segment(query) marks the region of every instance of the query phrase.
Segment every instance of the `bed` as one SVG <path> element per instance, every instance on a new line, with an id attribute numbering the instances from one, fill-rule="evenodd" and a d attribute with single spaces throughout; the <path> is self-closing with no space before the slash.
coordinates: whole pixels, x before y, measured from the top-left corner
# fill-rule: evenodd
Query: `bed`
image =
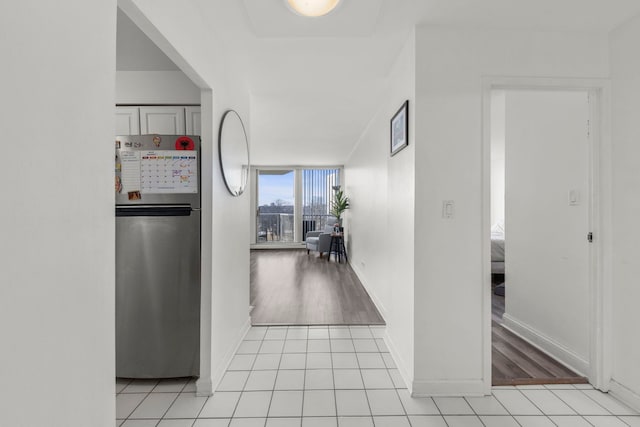
<path id="1" fill-rule="evenodd" d="M 505 258 L 505 242 L 504 221 L 502 219 L 492 226 L 491 231 L 491 274 L 504 274 L 505 270 L 504 262 Z"/>

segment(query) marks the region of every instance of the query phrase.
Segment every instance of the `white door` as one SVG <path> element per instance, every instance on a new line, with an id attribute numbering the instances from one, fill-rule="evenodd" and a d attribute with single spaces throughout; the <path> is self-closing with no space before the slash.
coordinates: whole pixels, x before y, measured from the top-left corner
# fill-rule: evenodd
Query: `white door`
<path id="1" fill-rule="evenodd" d="M 185 111 L 186 119 L 186 133 L 189 135 L 201 135 L 201 111 L 200 107 L 186 107 Z"/>
<path id="2" fill-rule="evenodd" d="M 505 139 L 505 266 L 506 302 L 505 324 L 516 330 L 583 374 L 587 374 L 589 366 L 589 247 L 588 239 L 590 202 L 588 121 L 589 117 L 588 91 L 506 90 Z"/>
<path id="3" fill-rule="evenodd" d="M 116 114 L 115 135 L 140 135 L 140 124 L 139 109 L 136 107 L 116 107 Z"/>
<path id="4" fill-rule="evenodd" d="M 140 107 L 140 122 L 141 134 L 159 134 L 178 135 L 185 134 L 185 111 L 184 107 L 158 106 L 160 107 Z"/>

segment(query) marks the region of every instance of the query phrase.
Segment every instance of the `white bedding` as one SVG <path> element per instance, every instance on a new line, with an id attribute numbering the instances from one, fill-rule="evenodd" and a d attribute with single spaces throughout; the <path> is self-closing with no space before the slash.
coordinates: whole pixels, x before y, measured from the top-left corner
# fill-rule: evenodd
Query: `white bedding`
<path id="1" fill-rule="evenodd" d="M 505 256 L 505 239 L 504 224 L 503 220 L 499 220 L 491 229 L 491 262 L 504 262 Z"/>
<path id="2" fill-rule="evenodd" d="M 500 261 L 503 262 L 505 258 L 505 254 L 504 245 L 505 241 L 504 238 L 504 234 L 492 233 L 491 236 L 491 261 L 494 262 Z"/>

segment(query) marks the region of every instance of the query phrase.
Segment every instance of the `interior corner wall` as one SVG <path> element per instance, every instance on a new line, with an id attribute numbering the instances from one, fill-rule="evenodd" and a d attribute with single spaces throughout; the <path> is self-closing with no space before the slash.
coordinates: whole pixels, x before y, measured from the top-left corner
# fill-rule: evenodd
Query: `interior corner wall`
<path id="1" fill-rule="evenodd" d="M 387 341 L 401 373 L 411 386 L 414 359 L 413 348 L 413 263 L 414 199 L 415 107 L 415 35 L 411 33 L 390 72 L 387 94 L 380 102 L 380 108 L 361 137 L 345 165 L 345 190 L 352 202 L 347 215 L 347 239 L 351 265 L 379 309 L 387 324 Z M 406 100 L 409 100 L 409 145 L 391 158 L 390 154 L 390 120 Z"/>
<path id="2" fill-rule="evenodd" d="M 241 197 L 232 197 L 227 191 L 222 178 L 218 160 L 218 129 L 223 112 L 230 107 L 238 111 L 249 134 L 250 127 L 249 96 L 231 57 L 194 4 L 169 0 L 120 0 L 119 5 L 137 24 L 144 23 L 141 28 L 186 75 L 203 90 L 201 107 L 202 115 L 202 168 L 203 208 L 202 241 L 203 257 L 202 278 L 203 294 L 203 312 L 201 328 L 201 342 L 209 347 L 201 349 L 201 376 L 197 384 L 199 394 L 210 394 L 220 379 L 250 324 L 249 309 L 249 189 Z"/>
<path id="3" fill-rule="evenodd" d="M 180 105 L 201 104 L 200 90 L 182 71 L 116 71 L 116 104 L 151 104 L 166 105 L 175 104 Z"/>
<path id="4" fill-rule="evenodd" d="M 0 335 L 3 341 L 0 356 L 0 426 L 47 426 L 56 427 L 113 426 L 115 417 L 115 233 L 113 171 L 113 112 L 115 86 L 116 2 L 71 0 L 60 3 L 25 0 L 5 3 L 0 15 L 2 64 L 0 123 L 8 157 L 0 171 L 3 187 L 3 201 L 0 217 L 2 246 L 0 260 Z"/>
<path id="5" fill-rule="evenodd" d="M 612 87 L 613 199 L 613 288 L 612 292 L 613 365 L 613 383 L 610 390 L 640 411 L 640 342 L 637 338 L 637 326 L 640 322 L 640 312 L 637 307 L 640 300 L 640 288 L 637 283 L 640 272 L 640 256 L 638 220 L 640 216 L 640 176 L 638 172 L 637 161 L 640 151 L 638 144 L 640 138 L 638 98 L 640 100 L 640 58 L 633 53 L 637 50 L 637 42 L 640 37 L 640 17 L 636 17 L 612 33 L 610 38 L 611 52 Z"/>
<path id="6" fill-rule="evenodd" d="M 485 340 L 491 340 L 490 336 L 484 336 L 490 308 L 482 305 L 490 289 L 483 289 L 482 247 L 488 244 L 488 226 L 481 223 L 483 215 L 482 185 L 483 179 L 482 134 L 482 76 L 590 78 L 608 77 L 608 35 L 599 33 L 538 32 L 509 30 L 485 30 L 425 25 L 417 28 L 416 45 L 416 134 L 419 141 L 416 145 L 415 256 L 415 368 L 414 395 L 481 395 L 490 390 L 490 372 L 486 372 Z M 452 200 L 455 206 L 453 219 L 444 219 L 442 213 L 443 200 Z"/>

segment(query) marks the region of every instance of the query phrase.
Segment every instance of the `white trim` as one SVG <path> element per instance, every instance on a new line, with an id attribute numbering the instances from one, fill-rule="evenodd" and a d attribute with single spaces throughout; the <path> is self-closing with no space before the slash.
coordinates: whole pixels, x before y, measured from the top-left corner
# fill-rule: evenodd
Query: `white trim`
<path id="1" fill-rule="evenodd" d="M 205 378 L 201 377 L 196 381 L 196 396 L 203 397 L 207 397 L 213 395 L 213 385 L 210 377 Z"/>
<path id="2" fill-rule="evenodd" d="M 592 141 L 592 150 L 597 156 L 592 162 L 594 176 L 592 200 L 594 208 L 591 218 L 591 224 L 595 242 L 592 246 L 592 267 L 596 270 L 591 272 L 590 295 L 592 334 L 590 338 L 592 343 L 590 351 L 591 369 L 589 376 L 591 383 L 599 389 L 608 389 L 612 376 L 613 368 L 612 361 L 613 337 L 612 314 L 612 256 L 613 252 L 612 235 L 612 176 L 611 113 L 610 82 L 603 82 L 601 87 L 593 88 L 590 92 L 595 99 L 591 106 L 590 116 L 592 120 L 591 132 L 593 136 Z"/>
<path id="3" fill-rule="evenodd" d="M 592 208 L 590 219 L 594 240 L 590 250 L 589 318 L 589 367 L 586 371 L 590 381 L 597 388 L 606 389 L 611 381 L 612 371 L 611 353 L 612 349 L 612 324 L 611 320 L 612 308 L 611 296 L 612 270 L 612 241 L 611 185 L 612 179 L 610 125 L 611 121 L 610 112 L 610 81 L 603 79 L 579 78 L 553 78 L 482 76 L 482 159 L 481 230 L 482 236 L 489 236 L 490 224 L 490 110 L 491 89 L 500 89 L 586 90 L 594 98 L 589 113 L 592 126 L 591 152 L 592 158 L 590 171 L 593 181 L 591 188 Z M 482 283 L 483 377 L 485 391 L 491 391 L 491 325 L 490 244 L 488 238 L 482 240 Z"/>
<path id="4" fill-rule="evenodd" d="M 584 376 L 589 372 L 589 361 L 562 344 L 550 337 L 521 321 L 506 313 L 503 315 L 503 327 L 512 332 L 538 349 L 555 359 L 562 364 L 571 369 Z"/>
<path id="5" fill-rule="evenodd" d="M 212 267 L 211 256 L 213 248 L 212 231 L 213 200 L 212 195 L 212 180 L 203 180 L 202 185 L 201 206 L 202 210 L 201 225 L 201 276 L 200 351 L 200 377 L 196 384 L 196 391 L 205 395 L 212 389 L 211 378 L 211 359 L 213 342 L 212 331 Z M 201 89 L 201 132 L 203 144 L 212 141 L 214 99 L 212 90 L 207 89 Z M 201 158 L 202 166 L 202 176 L 213 176 L 213 158 L 209 156 Z"/>
<path id="6" fill-rule="evenodd" d="M 250 244 L 250 249 L 265 250 L 285 250 L 283 249 L 301 250 L 306 249 L 305 243 L 290 243 L 286 242 L 284 243 L 274 242 L 272 243 L 254 243 Z"/>
<path id="7" fill-rule="evenodd" d="M 196 396 L 211 396 L 221 381 L 239 347 L 244 339 L 251 326 L 251 319 L 249 316 L 240 330 L 235 345 L 231 347 L 231 348 L 224 357 L 222 362 L 216 372 L 212 372 L 211 378 L 201 378 L 196 381 Z"/>
<path id="8" fill-rule="evenodd" d="M 484 380 L 480 379 L 471 380 L 462 380 L 448 381 L 444 380 L 424 381 L 413 381 L 411 397 L 476 397 L 486 396 Z"/>
<path id="9" fill-rule="evenodd" d="M 630 389 L 619 383 L 615 381 L 611 381 L 609 393 L 614 397 L 629 406 L 636 411 L 640 411 L 640 395 L 636 393 Z"/>
<path id="10" fill-rule="evenodd" d="M 407 387 L 410 394 L 413 395 L 413 384 L 410 380 L 412 377 L 409 370 L 406 362 L 398 351 L 397 348 L 388 333 L 388 324 L 383 338 L 388 349 L 404 382 Z"/>
<path id="11" fill-rule="evenodd" d="M 362 271 L 350 260 L 348 262 L 354 272 L 360 281 L 360 282 L 383 318 L 384 320 L 387 316 L 387 311 L 382 302 L 377 296 L 371 289 L 368 285 L 367 281 Z"/>
<path id="12" fill-rule="evenodd" d="M 482 301 L 482 348 L 483 390 L 485 395 L 490 395 L 492 386 L 492 330 L 491 326 L 492 318 L 491 273 L 491 245 L 489 236 L 491 235 L 491 93 L 492 87 L 491 80 L 483 79 L 482 90 L 482 105 L 481 124 L 482 128 L 481 165 L 481 236 L 487 236 L 481 239 L 481 265 Z"/>

